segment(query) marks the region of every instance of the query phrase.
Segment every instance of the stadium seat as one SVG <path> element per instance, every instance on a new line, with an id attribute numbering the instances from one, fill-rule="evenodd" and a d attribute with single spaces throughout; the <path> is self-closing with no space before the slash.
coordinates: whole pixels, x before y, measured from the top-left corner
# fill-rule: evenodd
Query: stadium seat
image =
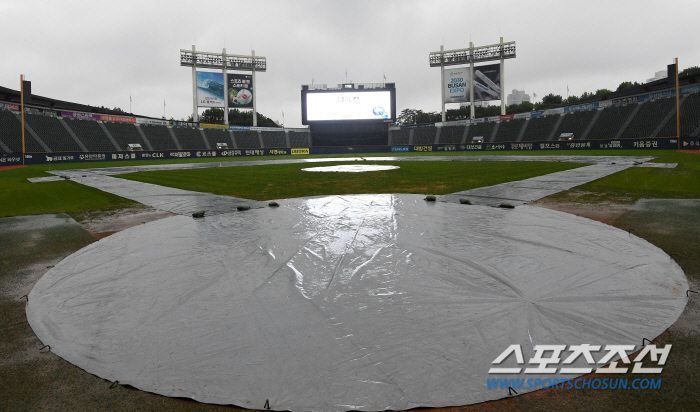
<path id="1" fill-rule="evenodd" d="M 280 131 L 261 131 L 263 142 L 265 148 L 287 148 L 286 137 L 284 132 L 281 128 Z"/>
<path id="2" fill-rule="evenodd" d="M 419 127 L 414 129 L 413 142 L 414 145 L 430 145 L 434 144 L 436 136 L 437 131 L 437 127 Z"/>
<path id="3" fill-rule="evenodd" d="M 402 128 L 398 130 L 390 130 L 391 137 L 391 141 L 392 145 L 409 145 L 410 131 L 411 129 L 406 128 Z"/>
<path id="4" fill-rule="evenodd" d="M 12 112 L 5 110 L 0 110 L 0 140 L 14 153 L 22 153 L 21 123 Z M 43 148 L 39 145 L 29 133 L 25 133 L 25 147 L 27 152 L 44 152 Z"/>
<path id="5" fill-rule="evenodd" d="M 258 132 L 256 131 L 235 130 L 233 133 L 238 147 L 240 149 L 260 149 L 260 142 L 258 136 Z"/>
<path id="6" fill-rule="evenodd" d="M 688 137 L 700 126 L 700 92 L 689 94 L 680 107 L 680 116 L 681 136 Z M 672 117 L 658 134 L 657 137 L 673 137 L 677 136 L 677 125 L 676 118 Z"/>
<path id="7" fill-rule="evenodd" d="M 462 140 L 466 126 L 446 126 L 441 128 L 441 131 L 439 139 L 439 144 L 461 144 Z"/>
<path id="8" fill-rule="evenodd" d="M 114 145 L 113 145 L 97 122 L 93 120 L 83 120 L 68 118 L 64 118 L 67 124 L 89 151 L 93 152 L 102 151 L 115 151 Z"/>
<path id="9" fill-rule="evenodd" d="M 507 120 L 501 121 L 500 125 L 495 137 L 494 142 L 515 142 L 525 122 L 525 119 L 513 119 L 511 120 Z"/>
<path id="10" fill-rule="evenodd" d="M 131 123 L 119 122 L 107 122 L 103 123 L 119 146 L 121 150 L 126 150 L 128 144 L 139 144 L 144 148 L 148 147 L 136 129 L 135 125 Z"/>
<path id="11" fill-rule="evenodd" d="M 195 128 L 183 127 L 176 127 L 171 130 L 173 130 L 183 150 L 205 150 L 206 148 L 201 134 L 199 129 Z"/>
<path id="12" fill-rule="evenodd" d="M 140 125 L 141 129 L 144 133 L 151 144 L 154 150 L 172 150 L 177 149 L 167 126 L 159 125 Z"/>
<path id="13" fill-rule="evenodd" d="M 234 149 L 234 147 L 228 130 L 216 129 L 212 129 L 208 128 L 204 130 L 208 142 L 211 149 L 216 149 L 218 143 L 226 143 L 229 149 Z"/>
<path id="14" fill-rule="evenodd" d="M 630 124 L 626 128 L 621 137 L 626 138 L 650 137 L 663 120 L 670 112 L 675 107 L 676 101 L 675 97 L 660 99 L 643 103 L 639 110 Z"/>
<path id="15" fill-rule="evenodd" d="M 483 122 L 481 123 L 477 123 L 470 125 L 468 130 L 467 143 L 472 143 L 473 137 L 482 136 L 485 143 L 489 142 L 494 127 L 496 123 L 494 122 Z"/>
<path id="16" fill-rule="evenodd" d="M 574 139 L 581 139 L 586 129 L 596 114 L 596 110 L 585 110 L 583 111 L 572 112 L 564 115 L 562 121 L 554 135 L 555 140 L 563 133 L 574 133 Z"/>
<path id="17" fill-rule="evenodd" d="M 546 141 L 553 130 L 553 129 L 560 117 L 559 115 L 550 115 L 546 116 L 540 116 L 531 118 L 523 135 L 522 141 Z"/>
<path id="18" fill-rule="evenodd" d="M 293 148 L 309 148 L 309 132 L 305 132 L 289 131 L 290 146 Z"/>
<path id="19" fill-rule="evenodd" d="M 604 108 L 588 135 L 586 139 L 609 139 L 614 138 L 622 126 L 629 117 L 636 107 L 636 103 L 624 105 L 615 105 Z"/>
<path id="20" fill-rule="evenodd" d="M 56 117 L 37 114 L 31 114 L 27 113 L 25 116 L 25 121 L 53 152 L 82 152 L 83 151 Z"/>

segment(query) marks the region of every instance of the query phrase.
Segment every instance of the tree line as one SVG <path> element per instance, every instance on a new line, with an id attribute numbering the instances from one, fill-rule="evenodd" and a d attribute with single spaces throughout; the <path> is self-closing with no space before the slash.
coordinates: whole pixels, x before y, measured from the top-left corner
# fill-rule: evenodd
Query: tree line
<path id="1" fill-rule="evenodd" d="M 523 113 L 554 108 L 576 104 L 591 98 L 603 96 L 614 92 L 605 88 L 603 88 L 591 93 L 585 92 L 579 96 L 572 95 L 565 98 L 560 95 L 555 95 L 552 93 L 543 96 L 541 102 L 534 103 L 528 102 L 506 106 L 506 115 Z M 404 109 L 397 118 L 396 125 L 404 125 L 442 122 L 441 112 L 435 111 L 431 112 L 427 112 L 417 109 Z M 470 118 L 470 108 L 464 106 L 457 109 L 446 109 L 446 121 L 450 121 L 465 120 Z M 501 105 L 491 105 L 487 106 L 475 106 L 475 117 L 479 118 L 484 117 L 491 117 L 501 115 Z M 617 88 L 615 92 L 642 85 L 637 82 L 624 81 Z M 700 69 L 697 65 L 684 69 L 681 73 L 691 72 Z"/>

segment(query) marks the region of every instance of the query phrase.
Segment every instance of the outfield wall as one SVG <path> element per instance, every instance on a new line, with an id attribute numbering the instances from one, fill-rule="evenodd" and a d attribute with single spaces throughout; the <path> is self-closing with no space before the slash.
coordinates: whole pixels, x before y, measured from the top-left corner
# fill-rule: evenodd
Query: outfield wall
<path id="1" fill-rule="evenodd" d="M 316 154 L 320 155 L 335 154 L 395 153 L 468 152 L 491 151 L 508 151 L 585 150 L 664 149 L 671 150 L 683 149 L 700 150 L 700 138 L 680 138 L 680 145 L 678 138 L 661 138 L 573 141 L 492 143 L 452 144 L 395 146 L 322 147 L 282 149 L 239 149 L 217 150 L 183 150 L 123 152 L 26 153 L 24 163 L 28 165 L 35 164 L 76 163 L 114 161 L 142 160 L 219 158 L 223 161 L 233 157 L 292 156 Z M 21 154 L 0 154 L 0 166 L 22 165 Z"/>

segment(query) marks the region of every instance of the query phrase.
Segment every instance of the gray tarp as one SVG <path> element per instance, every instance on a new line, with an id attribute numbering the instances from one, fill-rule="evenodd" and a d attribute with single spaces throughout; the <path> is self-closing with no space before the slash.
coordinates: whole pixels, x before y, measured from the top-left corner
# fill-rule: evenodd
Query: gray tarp
<path id="1" fill-rule="evenodd" d="M 134 227 L 96 242 L 59 263 L 38 281 L 28 298 L 27 317 L 36 334 L 57 355 L 102 378 L 169 396 L 189 397 L 200 401 L 262 408 L 267 399 L 274 410 L 316 411 L 405 409 L 421 406 L 464 405 L 508 396 L 508 389 L 486 389 L 491 362 L 511 344 L 521 344 L 527 360 L 537 344 L 628 344 L 640 349 L 643 338 L 655 338 L 676 320 L 686 305 L 687 281 L 681 269 L 660 248 L 619 229 L 576 216 L 531 206 L 506 209 L 423 201 L 423 196 L 382 194 L 283 200 L 280 206 L 194 219 L 181 215 Z"/>

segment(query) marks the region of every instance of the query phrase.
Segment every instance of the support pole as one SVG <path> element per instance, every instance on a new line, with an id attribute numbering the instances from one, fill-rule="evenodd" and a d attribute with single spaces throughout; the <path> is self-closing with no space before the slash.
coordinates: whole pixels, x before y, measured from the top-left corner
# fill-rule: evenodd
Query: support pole
<path id="1" fill-rule="evenodd" d="M 680 118 L 679 95 L 679 75 L 678 58 L 675 58 L 676 74 L 675 72 L 676 95 L 676 113 L 677 133 L 678 147 L 680 150 L 680 136 L 681 138 L 680 129 Z"/>
<path id="2" fill-rule="evenodd" d="M 475 118 L 474 97 L 474 65 L 473 44 L 474 43 L 470 42 L 470 76 L 469 80 L 470 86 L 470 118 L 473 119 Z"/>
<path id="3" fill-rule="evenodd" d="M 445 97 L 444 74 L 444 54 L 441 54 L 441 97 L 442 117 L 442 122 L 446 122 L 445 101 Z M 442 53 L 444 50 L 444 45 L 441 45 L 440 50 Z"/>
<path id="4" fill-rule="evenodd" d="M 503 37 L 500 37 L 500 46 L 501 44 L 500 51 L 501 56 L 500 63 L 500 83 L 501 91 L 500 95 L 501 101 L 501 115 L 506 115 L 505 88 L 504 64 L 503 53 L 504 53 L 503 48 Z"/>
<path id="5" fill-rule="evenodd" d="M 25 121 L 24 98 L 24 79 L 23 74 L 20 75 L 21 85 L 21 114 L 22 146 L 22 165 L 25 165 Z"/>
<path id="6" fill-rule="evenodd" d="M 222 71 L 223 75 L 224 89 L 224 111 L 223 115 L 224 125 L 229 125 L 228 113 L 229 111 L 229 92 L 228 94 L 229 86 L 227 76 L 227 67 L 226 69 L 227 64 L 226 57 L 226 48 L 223 48 L 222 57 L 223 67 Z"/>
<path id="7" fill-rule="evenodd" d="M 193 122 L 198 122 L 199 120 L 198 116 L 197 87 L 196 65 L 196 61 L 197 57 L 196 52 L 195 45 L 192 45 L 193 60 L 192 73 L 192 77 L 193 99 Z"/>
<path id="8" fill-rule="evenodd" d="M 254 90 L 252 94 L 253 102 L 253 127 L 257 127 L 257 113 L 256 104 L 257 98 L 256 98 L 259 88 L 256 82 L 255 69 L 255 52 L 256 51 L 252 50 L 252 62 L 253 60 L 252 69 L 252 81 Z"/>

